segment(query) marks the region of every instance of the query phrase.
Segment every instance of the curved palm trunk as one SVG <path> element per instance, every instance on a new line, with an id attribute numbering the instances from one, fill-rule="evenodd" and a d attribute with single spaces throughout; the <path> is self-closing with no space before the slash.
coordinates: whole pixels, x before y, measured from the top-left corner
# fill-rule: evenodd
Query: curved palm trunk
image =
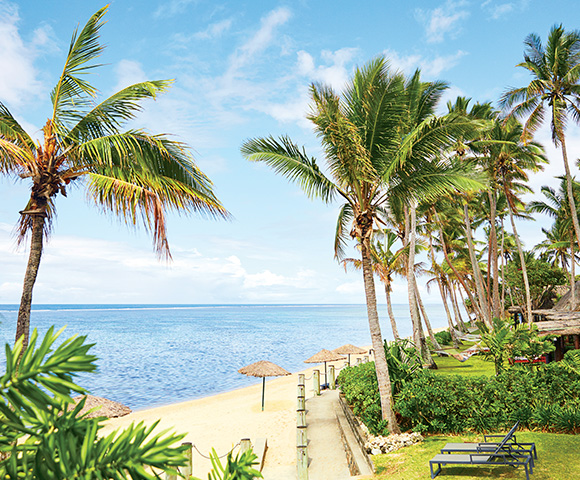
<path id="1" fill-rule="evenodd" d="M 528 323 L 531 324 L 532 323 L 531 302 L 531 298 L 528 278 L 527 274 L 527 270 L 523 253 L 523 249 L 516 228 L 512 206 L 508 199 L 508 209 L 511 223 L 516 243 L 521 264 L 522 272 L 524 283 L 526 303 L 526 318 Z M 506 196 L 509 200 L 509 195 L 504 181 L 504 188 Z"/>
<path id="2" fill-rule="evenodd" d="M 370 333 L 375 357 L 375 364 L 382 411 L 382 418 L 388 421 L 388 428 L 390 433 L 400 433 L 400 429 L 397 422 L 392 406 L 392 391 L 389 373 L 380 326 L 376 301 L 376 295 L 373 272 L 371 262 L 371 254 L 367 239 L 362 239 L 361 246 L 361 250 L 364 284 Z"/>
<path id="3" fill-rule="evenodd" d="M 454 284 L 448 281 L 448 287 L 449 295 L 453 309 L 454 314 L 458 328 L 462 332 L 466 333 L 466 328 L 460 311 L 455 289 L 456 288 Z"/>
<path id="4" fill-rule="evenodd" d="M 572 179 L 569 166 L 566 146 L 564 134 L 562 133 L 558 135 L 561 144 L 564 164 L 566 177 L 567 194 L 570 207 L 571 215 L 575 234 L 577 243 L 580 245 L 580 228 L 575 201 L 573 194 Z"/>
<path id="5" fill-rule="evenodd" d="M 477 293 L 483 316 L 484 323 L 490 327 L 491 327 L 491 320 L 489 314 L 489 307 L 487 301 L 487 295 L 484 288 L 482 276 L 477 260 L 471 232 L 471 226 L 467 202 L 465 202 L 463 206 L 464 214 L 464 221 L 469 253 L 471 261 Z"/>
<path id="6" fill-rule="evenodd" d="M 408 209 L 409 217 L 408 253 L 407 276 L 408 292 L 410 312 L 413 328 L 413 340 L 425 365 L 427 365 L 431 368 L 436 368 L 436 365 L 427 347 L 421 324 L 421 319 L 419 313 L 417 298 L 417 290 L 414 272 L 416 239 L 416 216 L 415 205 L 411 204 Z"/>
<path id="7" fill-rule="evenodd" d="M 496 191 L 494 188 L 493 191 L 488 192 L 490 203 L 490 245 L 489 249 L 492 274 L 492 311 L 493 317 L 499 318 L 501 317 L 500 306 L 499 283 L 498 252 L 498 248 L 496 224 L 496 212 L 497 208 L 496 201 Z"/>
<path id="8" fill-rule="evenodd" d="M 427 329 L 429 337 L 431 341 L 433 346 L 437 349 L 441 349 L 441 347 L 437 340 L 435 336 L 429 319 L 421 297 L 419 291 L 416 281 L 416 278 L 413 274 L 413 279 L 415 282 L 415 292 L 420 311 Z"/>
<path id="9" fill-rule="evenodd" d="M 455 276 L 465 291 L 470 301 L 475 312 L 478 317 L 483 318 L 483 314 L 480 306 L 472 294 L 465 281 L 463 277 L 455 267 L 453 263 L 449 257 L 446 244 L 442 225 L 439 219 L 437 212 L 433 209 L 435 217 L 437 223 L 439 227 L 440 240 L 443 253 L 447 263 L 453 272 Z"/>
<path id="10" fill-rule="evenodd" d="M 503 220 L 501 216 L 502 239 L 501 248 L 501 272 L 502 282 L 501 301 L 502 311 L 505 311 L 505 257 L 504 253 L 505 243 L 505 232 Z"/>
<path id="11" fill-rule="evenodd" d="M 390 285 L 385 284 L 385 290 L 387 306 L 387 309 L 391 325 L 393 336 L 395 340 L 400 340 L 400 338 L 397 327 L 396 322 L 392 308 Z"/>
<path id="12" fill-rule="evenodd" d="M 23 344 L 24 348 L 28 345 L 30 324 L 30 317 L 33 289 L 37 276 L 42 254 L 43 246 L 43 239 L 45 218 L 43 214 L 36 214 L 32 216 L 32 225 L 30 249 L 29 258 L 23 284 L 23 290 L 18 314 L 15 341 L 23 337 Z"/>
<path id="13" fill-rule="evenodd" d="M 575 257 L 574 240 L 575 239 L 571 238 L 570 247 L 571 253 L 570 276 L 570 293 L 571 291 L 570 311 L 574 311 L 576 307 L 575 284 L 576 283 L 575 278 Z"/>

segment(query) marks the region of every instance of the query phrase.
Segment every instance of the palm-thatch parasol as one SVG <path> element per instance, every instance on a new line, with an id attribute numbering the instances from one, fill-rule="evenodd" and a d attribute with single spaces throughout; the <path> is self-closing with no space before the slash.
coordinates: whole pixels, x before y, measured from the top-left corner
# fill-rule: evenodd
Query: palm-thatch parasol
<path id="1" fill-rule="evenodd" d="M 268 361 L 262 360 L 241 368 L 237 371 L 240 373 L 249 376 L 260 377 L 263 379 L 262 400 L 262 412 L 264 409 L 265 387 L 265 378 L 271 376 L 286 376 L 292 374 L 280 366 Z"/>
<path id="2" fill-rule="evenodd" d="M 72 398 L 74 403 L 68 405 L 68 411 L 73 410 L 82 399 L 86 398 L 85 404 L 81 411 L 81 415 L 92 409 L 96 409 L 95 411 L 91 412 L 87 415 L 88 418 L 103 417 L 103 416 L 109 418 L 121 417 L 131 413 L 131 409 L 123 404 L 104 398 L 91 395 L 84 395 Z"/>
<path id="3" fill-rule="evenodd" d="M 328 384 L 327 375 L 327 362 L 337 361 L 340 360 L 344 360 L 345 358 L 344 356 L 328 350 L 322 348 L 322 350 L 308 359 L 303 362 L 306 363 L 324 363 L 325 369 L 325 384 Z"/>
<path id="4" fill-rule="evenodd" d="M 351 344 L 347 344 L 333 350 L 333 352 L 340 354 L 347 355 L 348 355 L 348 364 L 350 367 L 350 356 L 351 354 L 360 355 L 367 353 L 367 350 L 361 348 L 353 345 Z"/>

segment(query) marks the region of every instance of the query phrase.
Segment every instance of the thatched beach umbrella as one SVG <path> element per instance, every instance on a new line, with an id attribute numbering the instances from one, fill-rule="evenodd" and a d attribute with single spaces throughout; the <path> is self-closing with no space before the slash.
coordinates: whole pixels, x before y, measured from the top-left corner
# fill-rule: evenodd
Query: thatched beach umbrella
<path id="1" fill-rule="evenodd" d="M 262 400 L 262 412 L 264 409 L 265 387 L 265 378 L 272 376 L 286 376 L 292 374 L 283 368 L 269 361 L 262 360 L 241 368 L 237 371 L 240 373 L 249 376 L 260 377 L 263 379 Z"/>
<path id="2" fill-rule="evenodd" d="M 361 348 L 353 345 L 351 344 L 347 344 L 333 350 L 333 352 L 340 354 L 347 355 L 348 355 L 348 364 L 350 367 L 350 355 L 352 354 L 359 355 L 366 354 L 367 350 Z"/>
<path id="3" fill-rule="evenodd" d="M 81 411 L 81 415 L 96 407 L 100 407 L 87 415 L 89 418 L 102 417 L 112 418 L 121 417 L 131 413 L 131 409 L 128 407 L 118 402 L 112 401 L 105 398 L 89 395 L 82 396 L 73 397 L 73 404 L 69 404 L 68 411 L 73 410 L 82 399 L 86 398 L 85 404 Z"/>
<path id="4" fill-rule="evenodd" d="M 303 362 L 306 363 L 324 363 L 325 369 L 325 384 L 328 384 L 327 375 L 327 362 L 337 361 L 340 360 L 344 360 L 345 358 L 344 356 L 328 350 L 322 348 L 322 350 L 308 359 Z"/>

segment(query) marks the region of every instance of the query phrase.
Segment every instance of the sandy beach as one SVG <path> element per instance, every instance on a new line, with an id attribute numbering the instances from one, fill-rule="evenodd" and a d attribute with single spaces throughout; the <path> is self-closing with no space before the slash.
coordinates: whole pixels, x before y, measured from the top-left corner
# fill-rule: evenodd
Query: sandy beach
<path id="1" fill-rule="evenodd" d="M 296 445 L 296 413 L 298 373 L 287 376 L 266 380 L 265 410 L 261 412 L 261 397 L 262 385 L 261 381 L 255 385 L 200 399 L 137 411 L 121 418 L 109 419 L 103 433 L 141 421 L 149 425 L 160 418 L 159 429 L 170 428 L 179 433 L 186 433 L 184 441 L 191 442 L 202 454 L 207 456 L 213 447 L 219 455 L 225 454 L 243 438 L 250 438 L 253 443 L 258 438 L 266 438 L 268 447 L 263 470 L 265 478 L 287 478 L 295 473 Z M 195 476 L 206 479 L 211 466 L 210 461 L 203 457 L 194 448 L 193 459 Z M 312 371 L 319 369 L 323 380 L 323 366 L 308 369 L 302 372 L 306 375 L 306 398 L 312 397 L 313 392 Z M 338 368 L 344 362 L 335 362 Z"/>

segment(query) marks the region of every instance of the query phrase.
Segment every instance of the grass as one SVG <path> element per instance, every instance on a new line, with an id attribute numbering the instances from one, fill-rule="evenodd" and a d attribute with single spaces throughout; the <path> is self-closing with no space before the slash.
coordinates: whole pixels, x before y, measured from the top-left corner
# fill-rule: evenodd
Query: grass
<path id="1" fill-rule="evenodd" d="M 531 432 L 523 432 L 515 434 L 519 442 L 535 442 L 538 455 L 531 480 L 580 480 L 580 435 L 573 435 Z M 390 454 L 378 455 L 373 457 L 377 472 L 372 479 L 405 480 L 426 479 L 430 478 L 429 461 L 448 442 L 479 441 L 483 439 L 482 435 L 465 434 L 457 436 L 445 435 L 435 435 L 427 437 L 425 441 L 396 451 Z M 453 466 L 443 466 L 438 478 L 442 480 L 473 480 L 489 478 L 512 479 L 525 479 L 525 470 L 521 467 L 517 468 L 509 467 Z"/>
<path id="2" fill-rule="evenodd" d="M 372 456 L 377 472 L 372 478 L 376 480 L 414 480 L 430 478 L 429 461 L 448 442 L 475 442 L 484 440 L 481 434 L 464 434 L 459 436 L 445 435 L 433 435 L 426 437 L 425 441 L 387 454 Z M 538 455 L 531 480 L 580 480 L 580 435 L 576 435 L 530 432 L 520 432 L 515 434 L 519 442 L 532 442 L 536 444 Z M 443 480 L 474 480 L 490 478 L 499 479 L 525 479 L 525 471 L 522 467 L 516 468 L 508 467 L 454 466 L 443 466 L 437 478 Z M 476 355 L 461 363 L 453 357 L 434 357 L 439 369 L 433 371 L 437 375 L 454 374 L 470 376 L 493 376 L 495 371 L 493 362 L 484 361 L 482 356 Z M 451 353 L 459 353 L 456 349 L 444 348 Z M 461 350 L 468 348 L 472 344 L 465 343 Z"/>

